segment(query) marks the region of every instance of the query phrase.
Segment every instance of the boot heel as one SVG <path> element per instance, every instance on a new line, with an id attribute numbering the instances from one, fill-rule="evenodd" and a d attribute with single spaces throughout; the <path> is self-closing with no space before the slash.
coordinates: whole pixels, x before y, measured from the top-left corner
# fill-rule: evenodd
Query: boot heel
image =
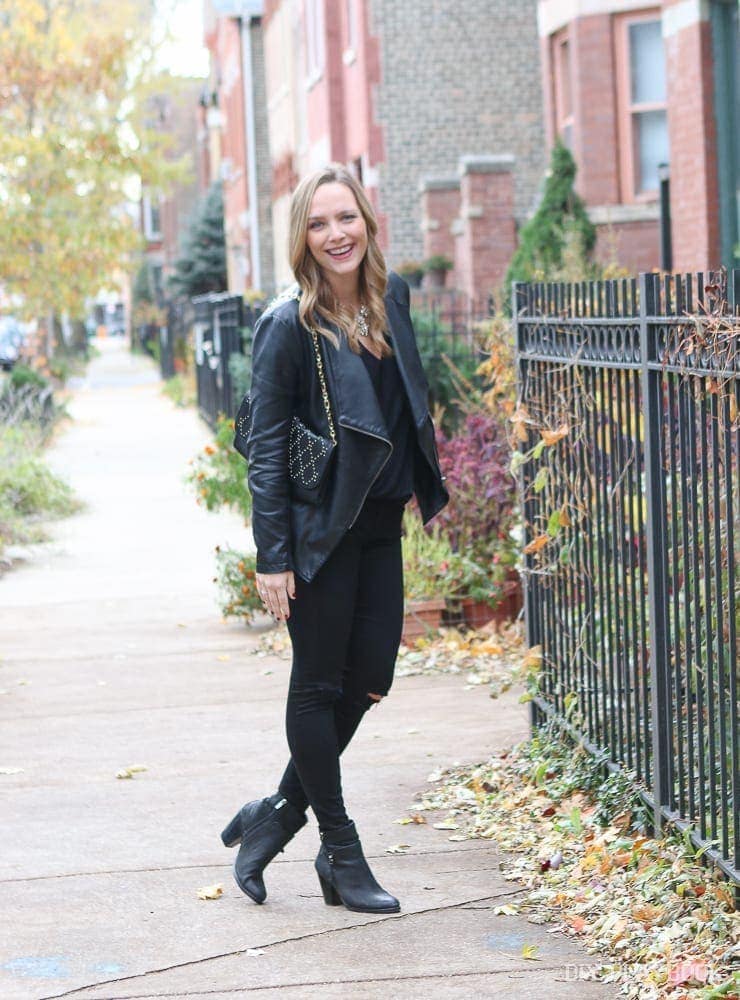
<path id="1" fill-rule="evenodd" d="M 319 882 L 326 905 L 335 906 L 342 905 L 342 900 L 338 893 L 332 884 L 319 875 Z"/>
<path id="2" fill-rule="evenodd" d="M 223 831 L 221 837 L 224 846 L 229 847 L 235 846 L 241 839 L 242 832 L 241 817 L 241 810 L 236 815 Z"/>

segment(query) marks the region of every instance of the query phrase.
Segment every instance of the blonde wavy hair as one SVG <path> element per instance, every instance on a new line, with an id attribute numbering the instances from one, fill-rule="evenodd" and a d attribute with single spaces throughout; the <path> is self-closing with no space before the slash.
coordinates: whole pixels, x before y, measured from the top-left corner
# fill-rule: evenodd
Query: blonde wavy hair
<path id="1" fill-rule="evenodd" d="M 337 182 L 348 187 L 353 194 L 366 225 L 368 246 L 359 271 L 359 295 L 368 312 L 369 338 L 378 346 L 382 357 L 393 353 L 384 336 L 388 324 L 384 303 L 387 280 L 386 264 L 377 242 L 378 224 L 372 205 L 359 182 L 342 164 L 331 163 L 303 179 L 293 193 L 290 209 L 289 253 L 292 270 L 301 290 L 298 313 L 304 326 L 315 329 L 338 347 L 339 343 L 336 334 L 327 324 L 333 324 L 345 334 L 352 350 L 359 353 L 360 345 L 355 316 L 336 299 L 330 285 L 309 249 L 307 241 L 309 213 L 315 193 L 320 185 Z"/>

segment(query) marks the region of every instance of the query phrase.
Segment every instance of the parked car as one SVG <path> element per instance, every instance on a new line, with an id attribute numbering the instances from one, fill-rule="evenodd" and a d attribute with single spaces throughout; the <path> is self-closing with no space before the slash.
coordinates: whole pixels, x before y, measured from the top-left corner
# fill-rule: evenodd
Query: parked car
<path id="1" fill-rule="evenodd" d="M 20 357 L 24 341 L 23 331 L 17 320 L 11 316 L 0 317 L 0 369 L 10 370 Z"/>

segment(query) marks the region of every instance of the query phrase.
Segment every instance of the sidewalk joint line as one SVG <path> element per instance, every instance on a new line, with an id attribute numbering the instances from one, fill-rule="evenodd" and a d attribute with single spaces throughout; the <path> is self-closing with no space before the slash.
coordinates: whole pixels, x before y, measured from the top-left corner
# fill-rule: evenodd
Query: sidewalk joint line
<path id="1" fill-rule="evenodd" d="M 361 985 L 401 981 L 413 982 L 418 980 L 462 978 L 477 976 L 496 976 L 505 975 L 510 977 L 514 973 L 521 973 L 523 977 L 547 971 L 563 971 L 563 963 L 552 966 L 521 967 L 452 972 L 424 973 L 362 979 L 346 979 L 287 983 L 249 987 L 241 986 L 191 992 L 132 994 L 122 994 L 105 998 L 105 1000 L 155 1000 L 161 998 L 197 997 L 228 993 L 261 992 L 269 990 L 277 991 L 307 987 L 338 985 Z"/>
<path id="2" fill-rule="evenodd" d="M 85 985 L 61 993 L 46 995 L 38 1000 L 56 1000 L 108 985 L 139 979 L 162 973 L 204 964 L 221 959 L 233 957 L 244 954 L 249 950 L 257 948 L 265 950 L 282 945 L 338 933 L 358 930 L 372 924 L 390 921 L 400 921 L 416 916 L 464 907 L 470 903 L 481 902 L 497 898 L 497 894 L 489 893 L 483 896 L 454 903 L 432 906 L 421 909 L 393 914 L 382 915 L 380 920 L 366 920 L 362 922 L 284 938 L 262 944 L 252 945 L 213 955 L 174 964 L 134 974 Z"/>
<path id="3" fill-rule="evenodd" d="M 224 867 L 224 861 L 210 863 L 200 863 L 187 865 L 89 871 L 33 876 L 22 876 L 14 878 L 0 878 L 0 885 L 59 879 L 94 877 L 106 875 L 144 874 L 148 873 L 184 871 L 217 868 Z M 400 855 L 366 853 L 366 859 L 375 861 L 392 860 L 398 857 L 424 857 L 433 855 L 477 853 L 485 848 L 481 847 L 473 849 L 464 848 L 420 850 L 412 855 L 408 854 Z M 307 858 L 294 858 L 274 859 L 273 864 L 288 864 L 309 863 L 313 860 L 312 856 Z M 456 869 L 458 870 L 442 871 L 436 874 L 443 874 L 465 872 L 470 869 Z M 496 868 L 480 869 L 475 870 L 497 870 Z"/>

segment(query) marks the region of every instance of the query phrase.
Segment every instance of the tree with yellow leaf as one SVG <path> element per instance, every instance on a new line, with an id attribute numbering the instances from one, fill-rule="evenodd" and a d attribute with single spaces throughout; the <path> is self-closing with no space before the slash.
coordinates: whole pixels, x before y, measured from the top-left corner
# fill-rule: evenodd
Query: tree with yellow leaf
<path id="1" fill-rule="evenodd" d="M 154 48 L 151 41 L 151 4 L 146 0 L 0 0 L 0 59 L 4 68 L 0 80 L 0 287 L 20 297 L 20 311 L 28 317 L 46 318 L 51 332 L 54 312 L 80 316 L 86 298 L 95 294 L 115 270 L 123 265 L 139 241 L 138 229 L 126 206 L 136 194 L 137 179 L 160 187 L 182 174 L 182 165 L 167 159 L 168 140 L 151 117 L 151 96 L 161 85 L 154 68 Z"/>

